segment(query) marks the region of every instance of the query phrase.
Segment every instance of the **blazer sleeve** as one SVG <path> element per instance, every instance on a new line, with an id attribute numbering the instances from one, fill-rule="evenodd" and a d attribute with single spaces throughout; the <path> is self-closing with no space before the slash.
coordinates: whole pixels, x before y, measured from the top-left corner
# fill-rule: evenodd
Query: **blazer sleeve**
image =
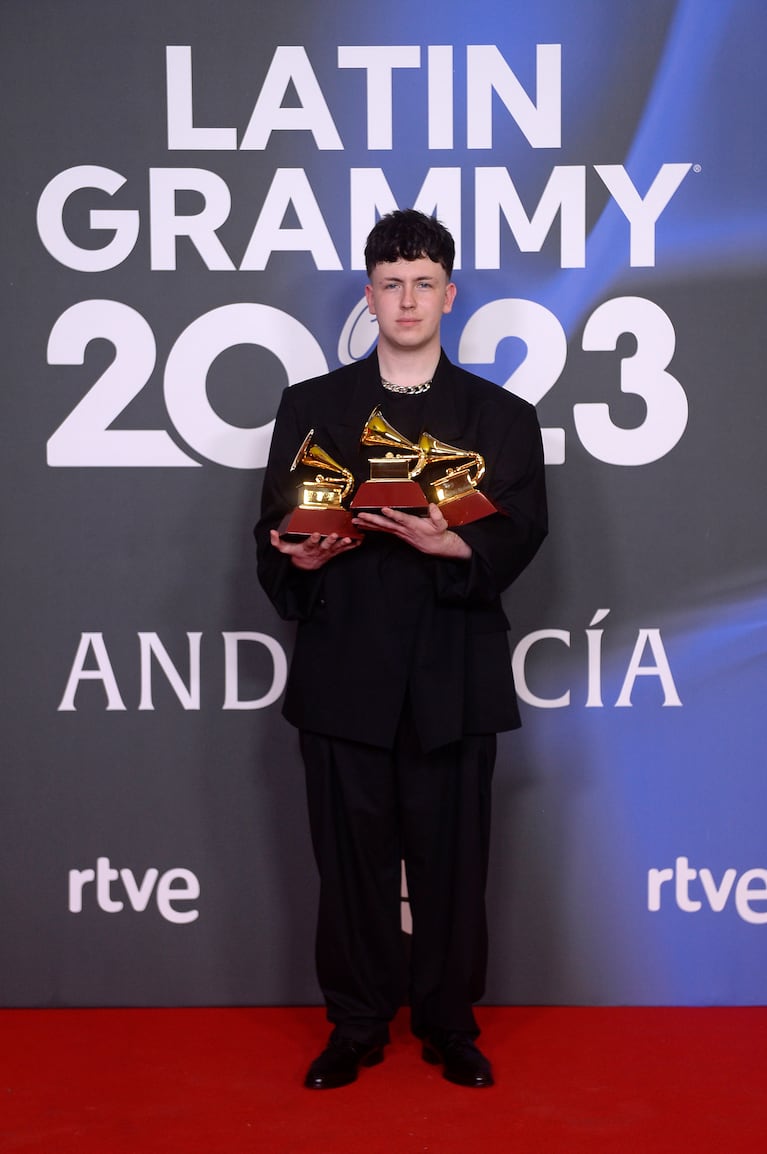
<path id="1" fill-rule="evenodd" d="M 498 508 L 499 512 L 454 530 L 473 548 L 469 561 L 440 561 L 436 567 L 436 584 L 438 600 L 450 603 L 463 603 L 480 606 L 495 602 L 500 595 L 522 572 L 536 554 L 548 531 L 548 521 L 542 441 L 538 420 L 533 406 L 514 397 L 513 414 L 507 406 L 499 436 L 494 428 L 488 438 L 489 447 L 480 445 L 480 449 L 486 456 L 487 474 L 483 491 Z M 500 414 L 496 412 L 492 417 L 493 424 L 497 424 Z"/>
<path id="2" fill-rule="evenodd" d="M 297 451 L 309 429 L 302 427 L 290 390 L 283 393 L 276 419 L 268 461 L 264 477 L 260 517 L 254 529 L 258 555 L 257 571 L 260 582 L 279 615 L 286 620 L 308 620 L 321 594 L 324 578 L 324 570 L 304 571 L 294 566 L 289 557 L 279 552 L 271 543 L 269 530 L 278 528 L 283 517 L 296 506 L 297 480 L 289 470 Z"/>

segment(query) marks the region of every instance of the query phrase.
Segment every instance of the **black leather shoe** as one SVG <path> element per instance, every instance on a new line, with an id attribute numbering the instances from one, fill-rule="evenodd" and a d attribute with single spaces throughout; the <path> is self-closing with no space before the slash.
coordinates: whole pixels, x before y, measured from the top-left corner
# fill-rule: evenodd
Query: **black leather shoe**
<path id="1" fill-rule="evenodd" d="M 341 1087 L 356 1080 L 360 1066 L 369 1067 L 383 1062 L 383 1045 L 370 1046 L 345 1037 L 331 1038 L 326 1048 L 312 1063 L 307 1073 L 304 1083 L 305 1087 L 313 1089 L 328 1089 Z"/>
<path id="2" fill-rule="evenodd" d="M 492 1086 L 494 1082 L 490 1063 L 476 1046 L 470 1036 L 459 1032 L 448 1032 L 444 1034 L 434 1034 L 424 1040 L 422 1053 L 423 1059 L 432 1064 L 443 1064 L 443 1078 L 460 1085 L 477 1088 Z"/>

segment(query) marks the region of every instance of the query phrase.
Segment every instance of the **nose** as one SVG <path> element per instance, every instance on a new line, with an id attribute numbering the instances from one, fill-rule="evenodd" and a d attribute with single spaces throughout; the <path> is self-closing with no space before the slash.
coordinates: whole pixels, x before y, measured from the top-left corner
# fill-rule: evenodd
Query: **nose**
<path id="1" fill-rule="evenodd" d="M 403 290 L 401 300 L 401 307 L 404 309 L 411 309 L 415 307 L 415 295 L 413 286 L 406 284 L 403 286 Z"/>

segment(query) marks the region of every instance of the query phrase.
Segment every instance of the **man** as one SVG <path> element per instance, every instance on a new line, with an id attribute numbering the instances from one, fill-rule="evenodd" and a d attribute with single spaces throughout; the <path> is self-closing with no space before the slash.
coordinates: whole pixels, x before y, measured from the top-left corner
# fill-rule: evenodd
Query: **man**
<path id="1" fill-rule="evenodd" d="M 440 325 L 455 299 L 453 238 L 440 223 L 412 209 L 388 214 L 371 231 L 366 248 L 368 306 L 379 325 L 378 347 L 367 359 L 285 390 L 278 414 L 263 489 L 262 516 L 256 528 L 260 580 L 281 616 L 299 623 L 284 707 L 285 718 L 298 727 L 305 766 L 312 840 L 320 875 L 316 967 L 333 1031 L 326 1049 L 310 1067 L 304 1085 L 322 1090 L 350 1083 L 362 1067 L 381 1062 L 391 1017 L 409 997 L 412 1030 L 423 1042 L 423 1056 L 455 1083 L 482 1088 L 493 1084 L 491 1065 L 474 1043 L 479 1031 L 471 1008 L 484 991 L 487 945 L 484 899 L 488 859 L 490 791 L 497 733 L 519 726 L 501 593 L 528 564 L 546 534 L 546 505 L 540 432 L 533 408 L 516 396 L 452 365 L 441 350 Z M 307 433 L 360 483 L 369 478 L 368 453 L 359 446 L 362 428 L 376 404 L 392 427 L 413 442 L 424 429 L 443 442 L 483 454 L 488 469 L 481 488 L 499 511 L 453 531 L 435 503 L 423 517 L 387 507 L 354 517 L 365 539 L 315 533 L 300 542 L 281 540 L 276 527 L 296 502 L 291 462 Z M 413 923 L 409 968 L 403 951 L 400 921 L 400 859 L 404 858 Z"/>

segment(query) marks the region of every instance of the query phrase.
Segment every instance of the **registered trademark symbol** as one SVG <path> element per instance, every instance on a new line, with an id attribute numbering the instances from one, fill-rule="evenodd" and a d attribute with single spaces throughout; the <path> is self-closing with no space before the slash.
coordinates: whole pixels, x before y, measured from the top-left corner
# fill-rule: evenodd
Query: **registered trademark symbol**
<path id="1" fill-rule="evenodd" d="M 693 171 L 699 174 L 702 170 L 702 166 L 699 164 L 694 164 L 693 167 Z"/>

